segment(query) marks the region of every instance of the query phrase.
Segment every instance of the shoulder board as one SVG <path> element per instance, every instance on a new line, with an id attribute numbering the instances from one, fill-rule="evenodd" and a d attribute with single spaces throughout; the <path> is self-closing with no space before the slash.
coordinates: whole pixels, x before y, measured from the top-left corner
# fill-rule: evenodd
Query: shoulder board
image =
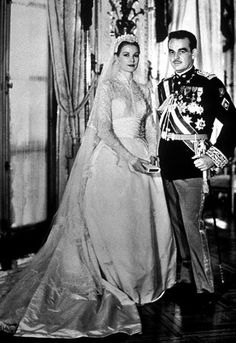
<path id="1" fill-rule="evenodd" d="M 210 80 L 215 77 L 216 77 L 216 75 L 212 73 L 205 72 L 203 71 L 197 70 L 196 73 L 201 76 L 203 76 Z"/>

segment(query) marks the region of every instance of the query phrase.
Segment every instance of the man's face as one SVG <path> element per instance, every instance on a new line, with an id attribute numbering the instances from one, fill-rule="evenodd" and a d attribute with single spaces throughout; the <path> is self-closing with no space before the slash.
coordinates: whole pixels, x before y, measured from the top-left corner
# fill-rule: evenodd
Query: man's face
<path id="1" fill-rule="evenodd" d="M 188 69 L 193 65 L 195 50 L 194 48 L 192 52 L 190 48 L 190 43 L 188 38 L 180 39 L 174 39 L 174 38 L 169 41 L 169 59 L 172 66 L 177 73 L 182 73 Z"/>

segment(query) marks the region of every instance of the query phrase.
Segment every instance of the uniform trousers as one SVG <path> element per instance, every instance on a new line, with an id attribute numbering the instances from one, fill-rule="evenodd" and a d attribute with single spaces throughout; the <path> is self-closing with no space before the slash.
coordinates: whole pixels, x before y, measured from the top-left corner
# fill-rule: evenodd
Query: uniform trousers
<path id="1" fill-rule="evenodd" d="M 205 196 L 202 190 L 202 178 L 190 178 L 188 179 L 183 179 L 171 180 L 163 179 L 165 192 L 170 215 L 171 223 L 176 240 L 178 255 L 178 263 L 179 267 L 178 272 L 178 282 L 190 283 L 194 282 L 195 284 L 197 293 L 201 293 L 205 291 L 214 292 L 214 283 L 207 237 L 206 231 L 202 217 L 202 213 L 204 204 Z"/>

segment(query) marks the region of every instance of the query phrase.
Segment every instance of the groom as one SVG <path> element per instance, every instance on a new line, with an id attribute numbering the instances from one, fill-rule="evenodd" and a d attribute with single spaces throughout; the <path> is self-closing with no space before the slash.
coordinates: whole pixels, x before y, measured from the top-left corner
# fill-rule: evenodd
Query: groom
<path id="1" fill-rule="evenodd" d="M 169 60 L 174 70 L 174 74 L 170 77 L 163 79 L 157 87 L 157 101 L 159 106 L 158 111 L 160 115 L 161 137 L 159 151 L 160 163 L 167 201 L 178 250 L 178 288 L 193 288 L 199 299 L 210 299 L 214 292 L 214 283 L 207 238 L 202 217 L 202 213 L 207 185 L 207 172 L 214 167 L 223 168 L 227 163 L 229 157 L 233 155 L 236 142 L 235 138 L 236 124 L 236 110 L 224 85 L 215 75 L 200 71 L 194 67 L 194 59 L 196 55 L 197 43 L 196 37 L 189 31 L 179 30 L 170 33 L 168 39 Z M 209 142 L 213 127 L 213 123 L 216 118 L 222 123 L 222 129 L 214 145 Z"/>

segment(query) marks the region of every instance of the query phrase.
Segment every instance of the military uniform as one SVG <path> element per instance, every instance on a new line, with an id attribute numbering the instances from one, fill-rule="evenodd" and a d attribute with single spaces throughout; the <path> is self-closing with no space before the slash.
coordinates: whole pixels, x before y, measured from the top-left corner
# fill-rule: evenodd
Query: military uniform
<path id="1" fill-rule="evenodd" d="M 213 279 L 206 235 L 200 215 L 203 208 L 204 197 L 202 190 L 203 180 L 201 171 L 195 167 L 192 158 L 196 153 L 210 155 L 216 166 L 222 168 L 227 164 L 229 156 L 233 156 L 235 146 L 236 116 L 236 110 L 224 85 L 214 74 L 204 73 L 193 67 L 185 73 L 180 75 L 176 74 L 168 78 L 163 79 L 158 85 L 157 92 L 158 111 L 160 115 L 161 137 L 159 151 L 160 164 L 173 228 L 176 238 L 180 262 L 179 280 L 187 283 L 194 281 L 198 292 L 208 291 L 213 293 L 214 289 Z M 214 122 L 216 118 L 223 124 L 222 128 L 216 141 L 213 146 L 210 142 Z"/>

